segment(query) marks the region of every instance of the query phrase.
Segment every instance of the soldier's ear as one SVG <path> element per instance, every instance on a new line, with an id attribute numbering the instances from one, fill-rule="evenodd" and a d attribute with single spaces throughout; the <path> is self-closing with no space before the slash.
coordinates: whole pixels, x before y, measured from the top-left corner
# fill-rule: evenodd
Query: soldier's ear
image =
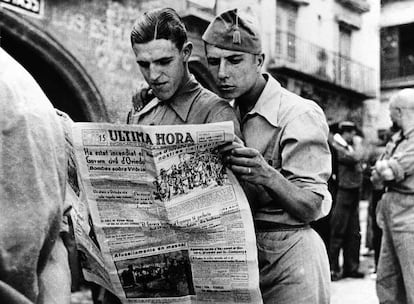
<path id="1" fill-rule="evenodd" d="M 395 110 L 399 118 L 401 118 L 403 114 L 403 111 L 401 107 L 396 107 Z"/>
<path id="2" fill-rule="evenodd" d="M 264 64 L 265 58 L 265 54 L 263 53 L 261 54 L 259 54 L 258 57 L 258 63 L 261 68 Z"/>
<path id="3" fill-rule="evenodd" d="M 189 41 L 185 43 L 182 48 L 182 52 L 184 61 L 188 61 L 192 53 L 193 48 L 193 44 Z"/>
<path id="4" fill-rule="evenodd" d="M 257 68 L 259 72 L 260 72 L 264 64 L 265 56 L 265 54 L 263 53 L 261 54 L 255 55 Z"/>

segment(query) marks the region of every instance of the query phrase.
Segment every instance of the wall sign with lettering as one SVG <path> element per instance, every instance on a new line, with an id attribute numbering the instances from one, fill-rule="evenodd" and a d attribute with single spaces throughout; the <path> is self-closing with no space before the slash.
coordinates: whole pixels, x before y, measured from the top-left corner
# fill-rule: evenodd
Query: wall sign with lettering
<path id="1" fill-rule="evenodd" d="M 17 12 L 25 14 L 36 17 L 42 17 L 43 15 L 44 7 L 44 0 L 0 0 L 0 7 L 8 8 Z"/>

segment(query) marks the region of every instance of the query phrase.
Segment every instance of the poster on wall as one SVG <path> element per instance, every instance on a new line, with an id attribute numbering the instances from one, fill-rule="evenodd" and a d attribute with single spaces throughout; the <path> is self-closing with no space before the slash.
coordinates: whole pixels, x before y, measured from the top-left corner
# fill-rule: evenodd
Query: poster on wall
<path id="1" fill-rule="evenodd" d="M 27 15 L 38 18 L 43 17 L 44 11 L 44 0 L 0 0 L 0 8 L 5 8 Z"/>

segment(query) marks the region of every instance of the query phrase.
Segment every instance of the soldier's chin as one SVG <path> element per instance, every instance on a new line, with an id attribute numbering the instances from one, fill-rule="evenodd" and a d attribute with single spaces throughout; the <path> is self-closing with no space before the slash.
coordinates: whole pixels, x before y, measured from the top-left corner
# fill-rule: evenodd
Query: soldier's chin
<path id="1" fill-rule="evenodd" d="M 392 132 L 397 132 L 401 130 L 401 127 L 395 122 L 394 121 L 390 129 Z"/>
<path id="2" fill-rule="evenodd" d="M 236 93 L 234 92 L 219 91 L 219 94 L 221 98 L 229 100 L 236 99 L 234 98 L 238 97 Z"/>
<path id="3" fill-rule="evenodd" d="M 167 92 L 157 91 L 153 90 L 154 95 L 160 100 L 166 100 L 170 99 L 173 94 L 169 93 L 171 92 Z"/>

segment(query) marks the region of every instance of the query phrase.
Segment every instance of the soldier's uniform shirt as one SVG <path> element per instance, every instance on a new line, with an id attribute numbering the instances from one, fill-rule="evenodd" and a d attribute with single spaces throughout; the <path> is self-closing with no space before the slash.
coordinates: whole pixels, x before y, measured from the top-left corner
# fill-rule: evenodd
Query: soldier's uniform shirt
<path id="1" fill-rule="evenodd" d="M 264 74 L 267 80 L 267 84 L 253 109 L 241 120 L 242 135 L 245 140 L 246 146 L 257 149 L 264 157 L 266 161 L 291 182 L 300 188 L 306 189 L 318 194 L 323 197 L 320 213 L 322 217 L 328 214 L 331 206 L 331 196 L 327 188 L 327 181 L 331 173 L 331 155 L 327 140 L 329 131 L 324 114 L 318 105 L 310 100 L 304 99 L 286 90 L 270 75 Z M 302 224 L 299 220 L 281 209 L 277 201 L 273 200 L 269 194 L 261 187 L 248 187 L 247 192 L 251 203 L 254 207 L 254 213 L 255 220 L 260 220 L 286 224 Z"/>
<path id="2" fill-rule="evenodd" d="M 188 82 L 180 89 L 174 95 L 171 99 L 162 101 L 157 98 L 153 99 L 140 110 L 130 115 L 129 124 L 158 125 L 196 124 L 199 124 L 227 121 L 233 121 L 236 135 L 240 135 L 239 123 L 233 109 L 228 102 L 222 99 L 210 91 L 204 88 L 195 80 L 194 76 L 191 76 Z"/>
<path id="3" fill-rule="evenodd" d="M 329 213 L 331 198 L 327 188 L 327 181 L 331 172 L 331 158 L 327 140 L 328 136 L 328 127 L 323 112 L 314 102 L 302 98 L 282 88 L 278 82 L 268 74 L 264 74 L 267 83 L 255 106 L 241 121 L 242 135 L 247 146 L 257 149 L 272 166 L 291 182 L 300 188 L 309 190 L 323 197 L 320 212 L 321 216 Z M 281 209 L 277 201 L 273 200 L 263 187 L 244 184 L 254 215 L 259 264 L 260 284 L 264 303 L 295 304 L 328 304 L 330 296 L 330 279 L 329 264 L 325 246 L 318 234 L 307 226 L 297 227 L 303 223 L 293 215 Z M 262 229 L 258 223 L 270 223 L 276 226 Z M 280 229 L 276 227 L 280 224 L 287 226 Z"/>

